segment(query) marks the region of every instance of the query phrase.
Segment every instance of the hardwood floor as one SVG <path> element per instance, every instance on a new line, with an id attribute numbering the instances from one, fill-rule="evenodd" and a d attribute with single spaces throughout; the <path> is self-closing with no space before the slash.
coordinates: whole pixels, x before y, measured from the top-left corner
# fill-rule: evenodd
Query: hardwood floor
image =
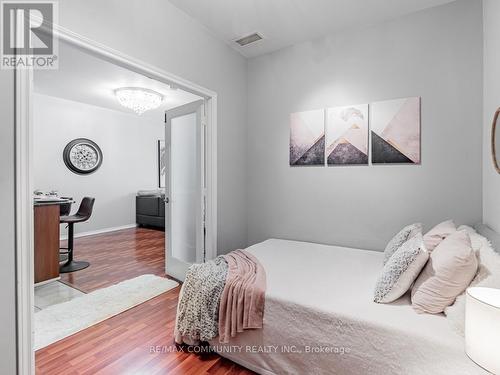
<path id="1" fill-rule="evenodd" d="M 36 352 L 36 374 L 72 374 L 139 374 L 143 375 L 166 374 L 203 374 L 208 375 L 253 374 L 253 373 L 226 359 L 214 354 L 199 355 L 185 352 L 168 352 L 175 349 L 173 334 L 179 287 L 174 289 L 125 312 L 102 322 Z"/>
<path id="2" fill-rule="evenodd" d="M 173 334 L 177 302 L 180 286 L 133 308 L 44 348 L 36 351 L 36 374 L 50 375 L 139 374 L 143 375 L 166 374 L 245 375 L 254 373 L 234 363 L 215 354 L 206 354 L 200 355 L 181 351 L 174 345 Z M 64 281 L 86 292 L 108 286 L 117 282 L 146 273 L 164 275 L 164 232 L 138 228 L 89 237 L 84 237 L 76 240 L 75 259 L 88 260 L 92 265 L 87 269 L 63 276 Z"/>
<path id="3" fill-rule="evenodd" d="M 85 260 L 90 262 L 90 266 L 83 270 L 71 273 L 61 274 L 61 281 L 87 293 L 105 287 L 145 274 L 154 274 L 160 276 L 165 276 L 165 235 L 164 231 L 144 228 L 132 228 L 124 230 L 86 237 L 76 238 L 74 244 L 75 260 Z"/>

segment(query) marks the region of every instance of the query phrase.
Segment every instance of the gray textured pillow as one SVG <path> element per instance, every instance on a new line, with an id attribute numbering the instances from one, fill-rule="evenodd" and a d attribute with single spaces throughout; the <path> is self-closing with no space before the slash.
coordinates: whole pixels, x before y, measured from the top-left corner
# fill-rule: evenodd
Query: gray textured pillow
<path id="1" fill-rule="evenodd" d="M 374 301 L 378 303 L 388 303 L 396 300 L 407 292 L 427 262 L 429 255 L 424 245 L 421 232 L 415 235 L 399 247 L 389 259 L 384 266 L 382 272 L 377 281 L 375 288 Z"/>
<path id="2" fill-rule="evenodd" d="M 384 251 L 384 257 L 383 264 L 385 265 L 388 260 L 396 251 L 396 250 L 408 240 L 417 234 L 422 232 L 422 223 L 415 223 L 405 227 L 392 238 L 387 245 Z"/>

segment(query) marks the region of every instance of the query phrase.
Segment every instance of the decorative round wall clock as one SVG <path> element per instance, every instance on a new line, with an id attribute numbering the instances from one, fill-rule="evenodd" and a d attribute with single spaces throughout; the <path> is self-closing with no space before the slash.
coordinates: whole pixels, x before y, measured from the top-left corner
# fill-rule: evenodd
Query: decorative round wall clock
<path id="1" fill-rule="evenodd" d="M 102 151 L 96 143 L 88 139 L 83 138 L 79 138 L 73 140 L 66 145 L 63 152 L 63 159 L 66 166 L 73 172 L 77 174 L 90 174 L 96 171 L 102 165 Z"/>

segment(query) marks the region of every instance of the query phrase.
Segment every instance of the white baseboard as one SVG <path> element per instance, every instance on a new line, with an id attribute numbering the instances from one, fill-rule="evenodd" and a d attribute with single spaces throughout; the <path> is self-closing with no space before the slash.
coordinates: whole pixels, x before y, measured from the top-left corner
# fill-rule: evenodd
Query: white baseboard
<path id="1" fill-rule="evenodd" d="M 74 238 L 76 238 L 95 235 L 100 234 L 127 229 L 138 227 L 136 223 L 132 223 L 134 224 L 129 224 L 121 226 L 105 228 L 92 231 L 77 233 L 74 234 Z M 60 236 L 60 240 L 67 240 L 68 236 L 65 234 Z"/>

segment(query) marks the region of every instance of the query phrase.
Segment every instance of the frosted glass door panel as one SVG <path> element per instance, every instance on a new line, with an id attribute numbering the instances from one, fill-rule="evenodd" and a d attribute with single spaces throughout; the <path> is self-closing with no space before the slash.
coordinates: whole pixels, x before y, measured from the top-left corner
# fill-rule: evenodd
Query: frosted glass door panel
<path id="1" fill-rule="evenodd" d="M 197 125 L 196 112 L 171 119 L 171 161 L 170 165 L 171 181 L 170 202 L 171 208 L 172 256 L 177 259 L 189 263 L 196 262 L 197 218 L 197 206 L 199 190 L 198 172 L 199 174 L 197 139 Z"/>

